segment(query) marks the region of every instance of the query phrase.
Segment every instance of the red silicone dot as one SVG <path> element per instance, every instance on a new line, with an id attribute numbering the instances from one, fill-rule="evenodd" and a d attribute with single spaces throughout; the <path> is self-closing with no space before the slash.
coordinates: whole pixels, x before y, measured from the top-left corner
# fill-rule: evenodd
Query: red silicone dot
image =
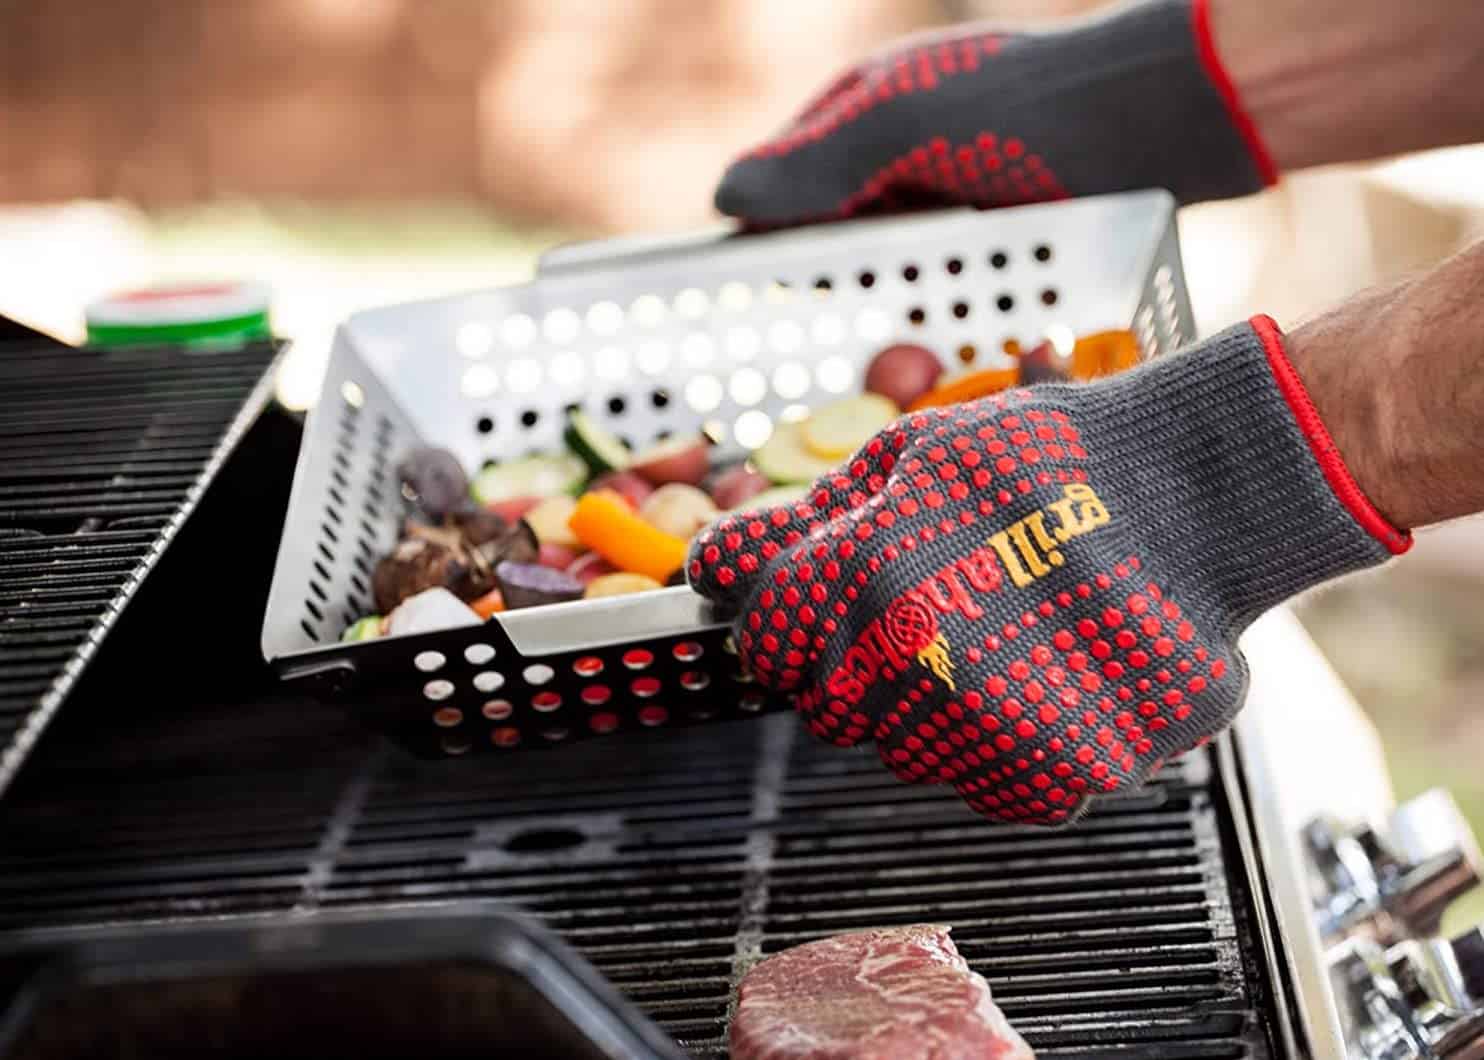
<path id="1" fill-rule="evenodd" d="M 619 727 L 619 717 L 611 712 L 600 712 L 592 715 L 587 722 L 593 732 L 600 734 L 612 733 Z"/>
<path id="2" fill-rule="evenodd" d="M 642 725 L 651 727 L 658 726 L 668 720 L 668 712 L 665 707 L 656 705 L 642 707 L 638 713 L 638 718 Z"/>
<path id="3" fill-rule="evenodd" d="M 653 663 L 653 654 L 646 649 L 636 648 L 625 652 L 623 656 L 623 664 L 631 670 L 642 670 Z"/>
<path id="4" fill-rule="evenodd" d="M 603 660 L 595 656 L 583 656 L 572 663 L 573 672 L 582 677 L 591 677 L 601 673 L 604 668 Z"/>

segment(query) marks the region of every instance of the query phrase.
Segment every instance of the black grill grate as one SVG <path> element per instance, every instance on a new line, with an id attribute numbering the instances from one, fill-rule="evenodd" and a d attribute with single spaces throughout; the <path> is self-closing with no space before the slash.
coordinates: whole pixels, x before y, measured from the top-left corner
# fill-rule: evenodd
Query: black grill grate
<path id="1" fill-rule="evenodd" d="M 0 787 L 3 791 L 110 625 L 194 505 L 206 483 L 267 399 L 266 371 L 275 350 L 265 343 L 237 351 L 194 355 L 154 348 L 102 353 L 34 342 L 0 348 L 0 639 Z"/>
<path id="2" fill-rule="evenodd" d="M 989 979 L 1006 1013 L 1044 1057 L 1268 1057 L 1262 977 L 1240 929 L 1246 901 L 1231 842 L 1222 835 L 1219 789 L 1204 758 L 1167 772 L 1153 792 L 1111 804 L 1070 833 L 1009 830 L 980 823 L 943 790 L 900 786 L 869 757 L 840 752 L 799 737 L 793 717 L 626 737 L 552 753 L 489 761 L 417 762 L 381 746 L 337 712 L 308 701 L 274 697 L 238 707 L 200 704 L 147 720 L 69 726 L 64 753 L 42 754 L 0 810 L 0 928 L 477 898 L 504 899 L 541 915 L 688 1048 L 701 1056 L 722 1053 L 731 985 L 758 957 L 812 938 L 853 928 L 928 920 L 951 923 L 960 949 Z"/>

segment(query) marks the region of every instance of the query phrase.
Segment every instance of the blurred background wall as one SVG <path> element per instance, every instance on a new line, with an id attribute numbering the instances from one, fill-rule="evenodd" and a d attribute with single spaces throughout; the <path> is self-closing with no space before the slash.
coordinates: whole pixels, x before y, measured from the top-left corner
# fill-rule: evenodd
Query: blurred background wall
<path id="1" fill-rule="evenodd" d="M 619 231 L 673 229 L 710 221 L 711 186 L 728 158 L 774 128 L 841 66 L 906 31 L 973 17 L 1039 24 L 1098 8 L 1098 0 L 107 0 L 0 0 L 0 312 L 77 339 L 85 301 L 109 290 L 168 278 L 251 277 L 274 287 L 276 325 L 296 342 L 279 386 L 286 403 L 302 407 L 314 399 L 332 327 L 357 308 L 524 278 L 537 252 L 557 239 Z M 1294 176 L 1262 196 L 1183 211 L 1182 242 L 1198 320 L 1207 333 L 1261 308 L 1291 325 L 1360 287 L 1428 265 L 1477 235 L 1484 220 L 1484 152 L 1470 148 Z M 1305 620 L 1382 727 L 1403 792 L 1447 782 L 1462 794 L 1484 833 L 1484 612 L 1479 609 L 1481 524 L 1472 520 L 1423 535 L 1413 553 L 1381 574 L 1351 580 L 1305 601 Z"/>

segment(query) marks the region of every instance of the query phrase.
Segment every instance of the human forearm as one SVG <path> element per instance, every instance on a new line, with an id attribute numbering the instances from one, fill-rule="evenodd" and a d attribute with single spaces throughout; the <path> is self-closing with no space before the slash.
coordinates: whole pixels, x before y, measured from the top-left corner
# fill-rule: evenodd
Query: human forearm
<path id="1" fill-rule="evenodd" d="M 1477 89 L 1484 72 L 1484 7 L 1475 0 L 1256 0 L 1209 0 L 1214 42 L 1243 102 L 1281 171 L 1358 160 L 1484 139 L 1484 96 Z"/>
<path id="2" fill-rule="evenodd" d="M 1484 510 L 1484 465 L 1480 441 L 1484 436 L 1484 243 L 1477 244 L 1423 275 L 1392 287 L 1368 291 L 1287 335 L 1287 352 L 1358 484 L 1375 506 L 1397 526 L 1417 527 Z"/>

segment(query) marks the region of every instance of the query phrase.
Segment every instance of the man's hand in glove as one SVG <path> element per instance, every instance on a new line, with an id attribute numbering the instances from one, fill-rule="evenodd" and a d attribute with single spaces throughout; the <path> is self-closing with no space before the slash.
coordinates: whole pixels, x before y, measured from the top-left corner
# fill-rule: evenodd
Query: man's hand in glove
<path id="1" fill-rule="evenodd" d="M 1074 819 L 1093 797 L 1138 786 L 1160 765 L 1226 726 L 1243 700 L 1247 675 L 1236 637 L 1263 610 L 1316 583 L 1383 560 L 1411 542 L 1375 509 L 1346 470 L 1270 320 L 1259 318 L 1187 350 L 1097 384 L 1032 388 L 902 417 L 795 505 L 727 516 L 696 539 L 686 570 L 694 588 L 736 615 L 740 658 L 762 684 L 792 694 L 812 733 L 844 746 L 873 740 L 883 761 L 903 780 L 952 784 L 977 812 L 1008 821 L 1058 823 Z"/>
<path id="2" fill-rule="evenodd" d="M 781 132 L 731 165 L 716 192 L 718 209 L 757 226 L 778 226 L 897 210 L 922 204 L 996 206 L 1149 187 L 1168 187 L 1182 203 L 1242 195 L 1274 182 L 1279 171 L 1478 140 L 1484 133 L 1484 96 L 1475 90 L 1481 72 L 1481 17 L 1477 0 L 1433 0 L 1421 5 L 1384 0 L 1148 0 L 1048 32 L 1011 32 L 980 25 L 908 40 L 844 73 Z"/>

